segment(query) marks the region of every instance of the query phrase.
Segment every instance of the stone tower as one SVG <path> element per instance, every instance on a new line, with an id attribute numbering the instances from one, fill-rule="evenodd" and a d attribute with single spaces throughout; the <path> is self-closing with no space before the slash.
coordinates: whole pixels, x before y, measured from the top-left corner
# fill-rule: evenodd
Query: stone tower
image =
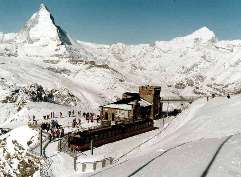
<path id="1" fill-rule="evenodd" d="M 139 93 L 141 98 L 147 101 L 152 104 L 151 112 L 150 117 L 152 119 L 158 118 L 159 117 L 161 113 L 161 109 L 160 98 L 161 87 L 156 86 L 152 86 L 146 85 L 148 86 L 140 86 L 139 89 Z"/>

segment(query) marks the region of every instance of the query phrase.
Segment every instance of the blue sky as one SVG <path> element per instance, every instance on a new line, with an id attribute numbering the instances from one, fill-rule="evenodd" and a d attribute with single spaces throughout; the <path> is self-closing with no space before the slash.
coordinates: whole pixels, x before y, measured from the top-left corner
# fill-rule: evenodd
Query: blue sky
<path id="1" fill-rule="evenodd" d="M 122 42 L 135 44 L 136 43 L 150 43 L 159 40 L 168 40 L 178 36 L 186 35 L 203 26 L 207 26 L 209 29 L 213 30 L 219 39 L 241 39 L 241 0 L 43 0 L 49 8 L 55 18 L 55 21 L 73 37 L 80 40 L 101 43 L 107 43 Z M 39 8 L 41 0 L 0 0 L 0 31 L 5 32 L 17 32 L 23 25 L 28 18 Z"/>

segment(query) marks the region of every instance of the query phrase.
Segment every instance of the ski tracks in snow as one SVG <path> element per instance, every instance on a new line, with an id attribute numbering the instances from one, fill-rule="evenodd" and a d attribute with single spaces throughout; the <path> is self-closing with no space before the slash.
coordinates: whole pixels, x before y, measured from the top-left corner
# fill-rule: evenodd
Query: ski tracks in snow
<path id="1" fill-rule="evenodd" d="M 235 135 L 231 135 L 226 138 L 225 139 L 220 145 L 212 158 L 208 164 L 206 168 L 203 172 L 201 176 L 202 177 L 206 177 L 207 176 L 210 169 L 212 165 L 215 161 L 215 160 L 218 155 L 220 151 L 223 147 L 225 144 L 226 143 Z"/>
<path id="2" fill-rule="evenodd" d="M 188 141 L 190 142 L 186 142 L 170 148 L 164 151 L 159 155 L 153 158 L 141 166 L 129 175 L 127 176 L 130 177 L 135 176 L 139 172 L 150 164 L 157 159 L 162 157 L 163 155 L 167 153 L 184 145 L 194 142 L 195 141 Z M 223 137 L 221 143 L 218 147 L 216 151 L 211 159 L 208 163 L 206 168 L 205 168 L 203 172 L 200 176 L 201 177 L 205 177 L 207 176 L 210 169 L 212 165 L 215 161 L 215 160 L 218 155 L 220 151 L 223 147 L 234 135 L 231 135 L 227 137 L 223 140 Z M 202 140 L 201 138 L 200 140 Z"/>

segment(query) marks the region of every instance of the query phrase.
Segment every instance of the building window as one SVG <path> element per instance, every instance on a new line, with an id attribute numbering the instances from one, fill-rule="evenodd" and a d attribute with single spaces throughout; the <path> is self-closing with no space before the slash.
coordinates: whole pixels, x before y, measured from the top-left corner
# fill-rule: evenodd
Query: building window
<path id="1" fill-rule="evenodd" d="M 105 120 L 108 120 L 108 114 L 109 113 L 105 112 Z"/>
<path id="2" fill-rule="evenodd" d="M 112 113 L 112 121 L 116 120 L 115 119 L 115 115 L 116 114 Z"/>

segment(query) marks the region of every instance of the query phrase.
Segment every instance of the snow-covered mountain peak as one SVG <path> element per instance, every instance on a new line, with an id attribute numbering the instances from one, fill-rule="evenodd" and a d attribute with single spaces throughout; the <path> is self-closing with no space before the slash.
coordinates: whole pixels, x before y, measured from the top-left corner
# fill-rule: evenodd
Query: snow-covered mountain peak
<path id="1" fill-rule="evenodd" d="M 213 31 L 209 30 L 206 26 L 204 27 L 203 27 L 186 36 L 182 37 L 175 38 L 174 41 L 181 41 L 181 42 L 185 41 L 189 43 L 196 42 L 204 43 L 211 42 L 216 42 L 217 40 L 217 39 Z"/>
<path id="2" fill-rule="evenodd" d="M 67 35 L 60 27 L 55 24 L 55 21 L 52 15 L 45 4 L 41 4 L 39 10 L 35 13 L 32 16 L 27 22 L 24 26 L 19 33 L 18 37 L 18 41 L 30 43 L 35 43 L 43 45 L 47 45 L 50 43 L 54 43 L 58 45 L 65 44 L 71 44 L 71 40 Z"/>
<path id="3" fill-rule="evenodd" d="M 202 40 L 206 40 L 215 39 L 216 38 L 214 32 L 210 30 L 205 26 L 206 27 L 203 27 L 197 30 L 190 35 L 190 37 L 204 39 Z"/>
<path id="4" fill-rule="evenodd" d="M 47 7 L 44 3 L 41 3 L 40 6 L 40 10 L 42 10 L 49 11 Z"/>

